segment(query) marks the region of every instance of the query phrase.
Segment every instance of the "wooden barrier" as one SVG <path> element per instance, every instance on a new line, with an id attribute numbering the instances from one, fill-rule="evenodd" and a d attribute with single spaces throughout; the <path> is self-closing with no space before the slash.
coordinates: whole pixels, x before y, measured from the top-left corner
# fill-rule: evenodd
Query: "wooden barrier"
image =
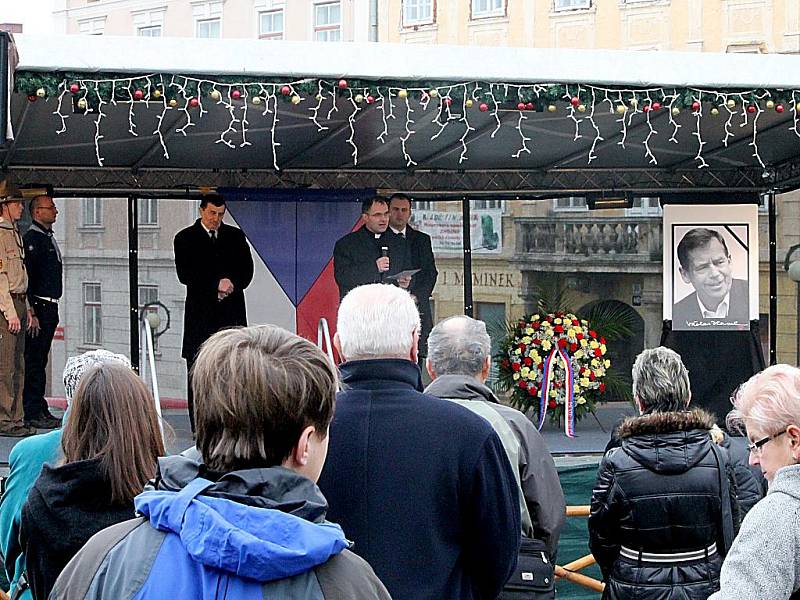
<path id="1" fill-rule="evenodd" d="M 561 578 L 594 591 L 602 593 L 605 587 L 603 582 L 577 572 L 578 571 L 592 565 L 596 562 L 592 554 L 589 554 L 563 566 L 555 565 L 555 574 L 557 578 Z M 566 517 L 585 517 L 590 515 L 590 506 L 586 505 L 579 505 L 575 506 L 566 506 Z"/>

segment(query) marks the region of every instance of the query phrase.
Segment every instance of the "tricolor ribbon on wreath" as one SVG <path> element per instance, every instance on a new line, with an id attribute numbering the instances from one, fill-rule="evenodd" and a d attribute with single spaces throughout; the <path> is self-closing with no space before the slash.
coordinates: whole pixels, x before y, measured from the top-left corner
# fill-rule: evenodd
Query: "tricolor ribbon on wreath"
<path id="1" fill-rule="evenodd" d="M 569 437 L 575 437 L 574 430 L 575 415 L 574 374 L 572 363 L 564 348 L 556 344 L 544 362 L 542 383 L 540 391 L 540 401 L 538 430 L 542 429 L 544 423 L 550 391 L 554 387 L 555 381 L 554 374 L 556 364 L 560 356 L 564 364 L 566 375 L 564 385 L 565 390 L 564 419 L 565 434 Z"/>

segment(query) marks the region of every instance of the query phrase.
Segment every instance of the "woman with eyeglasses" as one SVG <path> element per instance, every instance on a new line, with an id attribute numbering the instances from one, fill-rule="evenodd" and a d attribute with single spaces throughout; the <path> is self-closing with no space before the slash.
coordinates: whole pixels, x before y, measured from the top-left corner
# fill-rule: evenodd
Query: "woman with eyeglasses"
<path id="1" fill-rule="evenodd" d="M 754 376 L 741 387 L 734 400 L 738 418 L 743 419 L 749 439 L 750 463 L 760 467 L 770 485 L 767 496 L 755 505 L 747 515 L 723 565 L 720 591 L 712 595 L 709 600 L 787 599 L 800 597 L 800 369 L 787 365 L 775 365 Z"/>

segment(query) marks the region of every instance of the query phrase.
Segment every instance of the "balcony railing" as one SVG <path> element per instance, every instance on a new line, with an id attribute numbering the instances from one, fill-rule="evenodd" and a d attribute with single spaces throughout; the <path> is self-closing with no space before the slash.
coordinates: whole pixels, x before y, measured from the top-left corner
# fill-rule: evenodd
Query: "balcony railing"
<path id="1" fill-rule="evenodd" d="M 570 215 L 546 217 L 524 217 L 515 219 L 516 237 L 516 259 L 523 262 L 546 263 L 562 261 L 587 264 L 619 263 L 624 271 L 626 263 L 643 264 L 654 267 L 662 262 L 663 230 L 661 217 L 636 216 L 632 217 L 597 217 L 586 214 Z"/>

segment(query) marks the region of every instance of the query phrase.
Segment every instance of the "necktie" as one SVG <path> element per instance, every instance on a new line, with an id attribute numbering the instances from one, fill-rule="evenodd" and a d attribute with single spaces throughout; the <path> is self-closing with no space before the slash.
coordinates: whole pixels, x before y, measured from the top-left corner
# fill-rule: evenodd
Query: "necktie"
<path id="1" fill-rule="evenodd" d="M 210 235 L 212 242 L 216 242 L 217 238 L 217 232 L 216 230 L 212 230 L 208 233 L 210 233 Z"/>

